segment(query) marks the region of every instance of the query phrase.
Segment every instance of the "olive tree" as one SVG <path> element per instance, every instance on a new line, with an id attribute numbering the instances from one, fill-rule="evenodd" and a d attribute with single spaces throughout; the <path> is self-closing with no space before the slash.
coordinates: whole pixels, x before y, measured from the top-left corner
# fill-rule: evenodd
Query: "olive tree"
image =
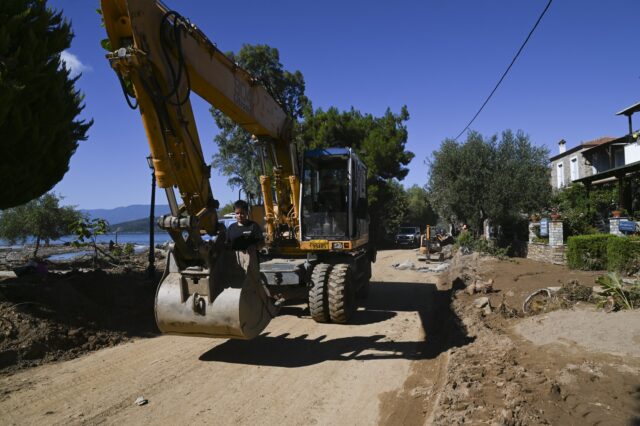
<path id="1" fill-rule="evenodd" d="M 7 209 L 0 213 L 0 238 L 7 240 L 10 244 L 23 243 L 32 236 L 35 240 L 33 256 L 36 257 L 42 240 L 47 244 L 52 240 L 58 239 L 69 234 L 71 226 L 82 218 L 82 214 L 73 207 L 69 206 L 60 206 L 61 197 L 53 193 L 48 193 L 23 205 Z"/>

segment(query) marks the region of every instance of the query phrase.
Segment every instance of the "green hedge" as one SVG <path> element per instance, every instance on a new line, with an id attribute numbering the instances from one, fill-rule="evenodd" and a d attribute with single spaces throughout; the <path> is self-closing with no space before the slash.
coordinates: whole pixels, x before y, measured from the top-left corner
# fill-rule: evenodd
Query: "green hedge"
<path id="1" fill-rule="evenodd" d="M 636 237 L 620 237 L 609 234 L 596 234 L 594 235 L 585 235 L 570 237 L 567 242 L 567 258 L 568 266 L 573 269 L 592 270 L 604 270 L 615 271 L 625 273 L 635 272 L 640 266 L 640 238 Z"/>
<path id="2" fill-rule="evenodd" d="M 623 273 L 633 273 L 637 271 L 640 265 L 640 237 L 617 237 L 610 241 L 607 247 L 607 269 L 610 271 L 617 271 Z"/>
<path id="3" fill-rule="evenodd" d="M 592 270 L 603 270 L 607 269 L 607 248 L 609 240 L 619 238 L 610 234 L 596 234 L 592 235 L 585 235 L 569 237 L 567 241 L 567 258 L 568 266 L 573 269 Z"/>

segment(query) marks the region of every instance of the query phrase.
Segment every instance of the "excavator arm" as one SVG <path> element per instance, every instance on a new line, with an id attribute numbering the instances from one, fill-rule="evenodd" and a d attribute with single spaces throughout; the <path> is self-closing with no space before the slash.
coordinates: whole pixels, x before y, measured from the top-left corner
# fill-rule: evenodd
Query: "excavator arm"
<path id="1" fill-rule="evenodd" d="M 268 239 L 272 240 L 277 223 L 287 217 L 294 222 L 298 214 L 295 195 L 298 187 L 295 165 L 295 153 L 290 142 L 291 121 L 280 106 L 260 83 L 226 56 L 194 25 L 156 0 L 102 0 L 100 5 L 112 52 L 106 56 L 119 78 L 125 94 L 135 98 L 146 130 L 158 186 L 166 190 L 171 212 L 160 220 L 160 226 L 168 231 L 174 242 L 156 298 L 156 317 L 160 330 L 166 333 L 244 338 L 252 338 L 265 328 L 273 312 L 273 307 L 262 286 L 255 251 L 247 254 L 231 252 L 223 247 L 223 238 L 205 240 L 204 234 L 221 237 L 216 210 L 219 206 L 209 185 L 210 168 L 205 162 L 190 102 L 191 91 L 195 93 L 254 135 L 259 149 L 268 153 L 274 165 L 274 182 L 277 198 L 275 211 L 272 203 L 270 177 L 262 176 Z M 178 190 L 182 203 L 178 204 L 174 189 Z M 248 144 L 247 150 L 257 149 Z"/>

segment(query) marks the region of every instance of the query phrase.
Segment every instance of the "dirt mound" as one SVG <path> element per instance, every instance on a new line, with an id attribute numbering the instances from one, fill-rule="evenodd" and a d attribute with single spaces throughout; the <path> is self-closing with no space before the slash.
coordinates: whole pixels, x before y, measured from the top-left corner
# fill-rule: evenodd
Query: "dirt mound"
<path id="1" fill-rule="evenodd" d="M 29 275 L 18 278 L 10 278 L 0 281 L 0 372 L 8 372 L 49 361 L 71 359 L 83 353 L 114 345 L 136 336 L 148 336 L 157 334 L 154 318 L 153 302 L 157 280 L 151 282 L 143 272 L 120 270 L 114 273 L 99 270 L 83 272 L 74 270 L 66 273 L 48 273 L 45 277 Z"/>
<path id="2" fill-rule="evenodd" d="M 465 285 L 478 280 L 495 279 L 494 292 L 488 295 L 470 295 L 463 291 L 455 292 L 453 310 L 462 321 L 469 336 L 475 339 L 472 344 L 452 349 L 445 384 L 432 417 L 434 424 L 487 423 L 497 422 L 506 425 L 529 424 L 575 424 L 577 418 L 580 424 L 623 424 L 639 420 L 640 388 L 637 384 L 640 373 L 640 358 L 600 353 L 586 352 L 569 340 L 563 345 L 548 345 L 548 340 L 543 341 L 544 347 L 534 344 L 513 331 L 514 326 L 526 322 L 530 329 L 540 317 L 520 318 L 522 301 L 535 288 L 554 286 L 576 280 L 591 285 L 599 274 L 574 272 L 560 266 L 542 264 L 525 260 L 505 261 L 473 255 L 458 256 L 453 259 L 449 277 L 452 282 Z M 535 330 L 566 329 L 558 321 L 575 322 L 575 316 L 585 313 L 570 311 L 559 311 L 555 314 L 556 321 L 549 321 Z M 608 341 L 608 345 L 616 345 L 612 323 L 595 320 L 581 331 L 595 335 L 608 332 L 613 341 Z M 627 334 L 620 334 L 620 339 L 628 339 Z"/>

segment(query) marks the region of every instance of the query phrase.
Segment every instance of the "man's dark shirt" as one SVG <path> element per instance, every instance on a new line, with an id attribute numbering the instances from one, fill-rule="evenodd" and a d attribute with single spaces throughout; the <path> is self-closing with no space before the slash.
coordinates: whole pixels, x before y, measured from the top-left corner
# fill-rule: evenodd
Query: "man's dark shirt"
<path id="1" fill-rule="evenodd" d="M 237 223 L 234 223 L 229 226 L 226 232 L 226 244 L 235 250 L 246 250 L 249 246 L 263 241 L 264 239 L 262 232 L 259 225 L 251 220 L 245 225 L 241 226 Z"/>

